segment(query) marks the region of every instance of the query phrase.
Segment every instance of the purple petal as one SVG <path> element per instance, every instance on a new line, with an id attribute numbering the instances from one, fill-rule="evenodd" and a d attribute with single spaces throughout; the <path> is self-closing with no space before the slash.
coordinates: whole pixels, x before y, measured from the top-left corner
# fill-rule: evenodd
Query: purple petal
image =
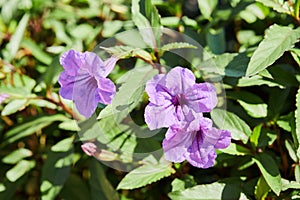
<path id="1" fill-rule="evenodd" d="M 68 75 L 71 76 L 76 76 L 79 69 L 83 64 L 82 63 L 82 53 L 74 50 L 70 50 L 66 52 L 62 54 L 62 55 L 60 58 L 60 62 L 63 67 Z"/>
<path id="2" fill-rule="evenodd" d="M 210 112 L 217 104 L 217 97 L 216 93 L 215 88 L 212 84 L 208 83 L 199 83 L 201 84 L 196 84 L 186 92 L 185 97 L 186 98 L 191 109 L 192 109 L 196 112 Z"/>
<path id="3" fill-rule="evenodd" d="M 68 75 L 66 71 L 63 71 L 60 75 L 58 81 L 61 86 L 61 87 L 59 91 L 60 96 L 61 96 L 66 99 L 72 100 L 73 98 L 73 90 L 75 81 L 75 77 L 73 76 Z"/>
<path id="4" fill-rule="evenodd" d="M 166 76 L 166 88 L 168 88 L 169 93 L 173 95 L 174 96 L 178 94 L 185 94 L 186 91 L 195 84 L 195 77 L 193 73 L 188 69 L 180 67 L 176 67 L 171 70 L 170 70 Z"/>
<path id="5" fill-rule="evenodd" d="M 152 130 L 164 127 L 168 127 L 174 124 L 177 120 L 176 116 L 175 115 L 175 109 L 173 105 L 169 105 L 165 107 L 159 106 L 154 105 L 153 103 L 150 103 L 146 106 L 145 111 L 145 115 L 144 113 L 145 120 L 150 130 Z"/>
<path id="6" fill-rule="evenodd" d="M 203 168 L 207 168 L 213 166 L 216 156 L 214 145 L 207 141 L 207 139 L 205 135 L 198 132 L 195 137 L 192 144 L 188 149 L 187 151 L 186 158 L 189 163 L 196 167 Z"/>
<path id="7" fill-rule="evenodd" d="M 230 145 L 231 141 L 231 133 L 229 131 L 225 130 L 217 130 L 220 132 L 220 136 L 216 144 L 215 143 L 215 148 L 219 149 L 223 149 L 228 147 Z"/>
<path id="8" fill-rule="evenodd" d="M 109 104 L 113 101 L 112 100 L 116 93 L 116 88 L 114 84 L 110 79 L 106 78 L 101 78 L 97 80 L 98 87 L 97 92 L 97 96 L 95 97 L 99 100 L 98 101 L 104 104 Z"/>
<path id="9" fill-rule="evenodd" d="M 10 97 L 10 95 L 5 93 L 1 93 L 0 96 L 0 104 L 3 104 L 1 103 Z"/>
<path id="10" fill-rule="evenodd" d="M 165 159 L 170 161 L 173 162 L 181 162 L 185 160 L 185 155 L 187 152 L 187 148 L 192 144 L 193 140 L 193 133 L 186 132 L 175 127 L 170 127 L 166 133 L 166 137 L 163 141 L 163 146 Z"/>
<path id="11" fill-rule="evenodd" d="M 98 99 L 96 97 L 98 85 L 97 86 L 97 81 L 92 77 L 87 74 L 84 74 L 84 73 L 77 76 L 76 79 L 73 92 L 73 99 L 75 103 L 76 107 L 80 114 L 81 114 L 88 118 L 89 117 L 93 114 L 96 108 L 98 103 Z"/>
<path id="12" fill-rule="evenodd" d="M 165 75 L 161 74 L 157 74 L 159 75 L 156 75 L 146 83 L 146 87 L 145 89 L 149 97 L 149 101 L 154 104 L 157 105 L 163 106 L 170 103 L 172 101 L 172 97 L 168 92 L 168 91 L 165 87 Z"/>
<path id="13" fill-rule="evenodd" d="M 118 58 L 113 56 L 111 57 L 104 62 L 104 68 L 103 77 L 107 77 L 108 75 L 114 68 L 118 59 Z"/>

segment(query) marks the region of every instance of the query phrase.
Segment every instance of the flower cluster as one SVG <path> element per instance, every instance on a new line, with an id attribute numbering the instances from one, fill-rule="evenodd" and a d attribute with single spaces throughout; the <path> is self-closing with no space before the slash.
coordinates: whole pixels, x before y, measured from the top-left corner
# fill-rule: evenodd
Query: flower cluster
<path id="1" fill-rule="evenodd" d="M 105 104 L 110 104 L 116 92 L 116 88 L 114 84 L 110 79 L 106 78 L 113 69 L 117 61 L 117 58 L 113 57 L 110 58 L 104 62 L 93 52 L 86 52 L 82 53 L 74 50 L 69 50 L 62 55 L 60 61 L 61 65 L 63 66 L 64 70 L 60 75 L 58 82 L 60 83 L 61 87 L 59 93 L 62 97 L 70 100 L 74 100 L 77 110 L 83 115 L 88 118 L 94 113 L 96 109 L 99 102 Z"/>
<path id="2" fill-rule="evenodd" d="M 180 67 L 174 67 L 167 75 L 161 74 L 157 75 L 147 82 L 146 89 L 150 103 L 146 106 L 145 113 L 145 120 L 148 126 L 151 130 L 165 127 L 169 128 L 163 142 L 163 147 L 166 159 L 173 162 L 181 162 L 186 160 L 194 166 L 201 168 L 207 168 L 212 166 L 216 157 L 216 153 L 215 149 L 221 149 L 229 146 L 231 139 L 231 135 L 229 131 L 225 130 L 219 130 L 213 127 L 210 119 L 203 116 L 203 112 L 209 112 L 217 105 L 217 98 L 215 89 L 213 85 L 209 83 L 196 83 L 194 74 L 190 70 Z"/>

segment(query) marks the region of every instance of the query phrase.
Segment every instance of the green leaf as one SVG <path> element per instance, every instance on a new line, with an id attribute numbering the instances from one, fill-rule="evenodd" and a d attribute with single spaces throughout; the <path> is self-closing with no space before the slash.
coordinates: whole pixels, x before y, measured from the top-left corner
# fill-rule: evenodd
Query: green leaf
<path id="1" fill-rule="evenodd" d="M 201 63 L 200 68 L 200 69 L 204 70 L 208 72 L 211 72 L 219 74 L 223 76 L 224 75 L 230 77 L 240 77 L 244 76 L 250 59 L 246 54 L 247 53 L 223 53 L 225 54 L 216 55 L 209 59 Z"/>
<path id="2" fill-rule="evenodd" d="M 219 199 L 247 199 L 244 193 L 242 193 L 242 185 L 241 187 L 242 182 L 240 180 L 234 179 L 230 179 L 227 181 L 223 181 L 217 182 L 210 184 L 205 184 L 199 185 L 180 191 L 175 191 L 168 194 L 169 197 L 173 200 L 198 200 Z"/>
<path id="3" fill-rule="evenodd" d="M 198 5 L 202 15 L 205 17 L 203 18 L 210 19 L 211 15 L 216 7 L 218 3 L 218 1 L 216 0 L 198 0 Z"/>
<path id="4" fill-rule="evenodd" d="M 177 178 L 176 178 L 172 181 L 171 186 L 172 184 L 172 192 L 176 191 L 180 191 L 185 189 L 185 183 L 184 181 Z"/>
<path id="5" fill-rule="evenodd" d="M 250 155 L 252 154 L 251 150 L 239 145 L 234 143 L 230 143 L 229 147 L 228 147 L 224 149 L 218 149 L 219 152 L 220 150 L 220 152 L 228 154 L 233 155 L 241 156 Z"/>
<path id="6" fill-rule="evenodd" d="M 295 170 L 294 175 L 295 173 L 295 178 L 296 182 L 300 183 L 300 168 L 299 164 L 295 166 Z"/>
<path id="7" fill-rule="evenodd" d="M 225 32 L 223 28 L 221 28 L 216 30 L 214 29 L 209 29 L 208 33 L 206 35 L 206 41 L 209 48 L 212 52 L 212 53 L 217 54 L 221 54 L 225 52 L 226 50 L 226 45 Z"/>
<path id="8" fill-rule="evenodd" d="M 14 58 L 18 50 L 24 34 L 26 30 L 27 25 L 29 20 L 30 15 L 29 13 L 25 13 L 19 23 L 17 28 L 15 32 L 11 38 L 9 43 L 7 44 L 4 52 L 3 53 L 4 59 L 9 62 Z"/>
<path id="9" fill-rule="evenodd" d="M 285 146 L 288 151 L 289 154 L 293 161 L 296 163 L 298 162 L 298 160 L 296 152 L 294 145 L 293 143 L 292 145 L 292 142 L 286 139 L 285 142 Z"/>
<path id="10" fill-rule="evenodd" d="M 20 160 L 22 161 L 19 162 L 12 168 L 8 171 L 7 170 L 6 176 L 9 181 L 14 182 L 17 180 L 29 171 L 35 166 L 35 161 Z"/>
<path id="11" fill-rule="evenodd" d="M 297 63 L 300 68 L 300 49 L 294 48 L 290 50 L 291 54 L 296 62 L 297 62 Z"/>
<path id="12" fill-rule="evenodd" d="M 282 191 L 284 191 L 288 189 L 298 189 L 299 191 L 300 187 L 300 183 L 299 182 L 291 181 L 281 178 L 283 179 L 281 179 L 282 183 Z"/>
<path id="13" fill-rule="evenodd" d="M 141 13 L 139 3 L 140 5 L 140 0 L 133 0 L 132 3 L 131 11 L 132 13 L 132 18 L 134 23 L 138 28 L 143 39 L 147 45 L 153 48 L 157 48 L 156 39 L 152 27 L 151 29 L 151 25 L 147 18 L 143 15 Z"/>
<path id="14" fill-rule="evenodd" d="M 67 138 L 60 141 L 51 147 L 51 151 L 54 152 L 66 152 L 72 149 L 73 147 L 73 145 L 74 137 L 69 137 L 71 138 Z"/>
<path id="15" fill-rule="evenodd" d="M 5 116 L 10 115 L 18 111 L 20 111 L 24 109 L 27 105 L 27 99 L 15 99 L 11 101 L 4 107 L 4 108 L 1 113 L 2 116 Z"/>
<path id="16" fill-rule="evenodd" d="M 285 51 L 290 50 L 293 46 L 298 40 L 300 36 L 300 28 L 294 29 L 288 27 L 280 26 L 276 24 L 270 27 L 266 32 L 266 34 L 262 42 L 261 42 L 251 58 L 246 72 L 246 76 L 250 76 L 255 75 L 275 62 L 278 58 L 282 56 Z"/>
<path id="17" fill-rule="evenodd" d="M 68 119 L 68 118 L 62 115 L 58 114 L 57 115 L 49 116 L 45 116 L 39 117 L 33 120 L 17 126 L 7 131 L 5 135 L 4 136 L 4 140 L 1 145 L 4 145 L 9 144 L 19 139 L 30 135 L 36 132 L 49 125 L 55 121 L 63 121 Z"/>
<path id="18" fill-rule="evenodd" d="M 144 92 L 145 85 L 148 80 L 152 78 L 156 73 L 157 75 L 157 71 L 150 66 L 145 66 L 141 68 L 135 68 L 127 72 L 126 74 L 119 78 L 117 82 L 122 83 L 118 91 L 111 104 L 105 107 L 99 114 L 98 118 L 103 118 L 114 115 L 118 118 L 126 117 L 136 106 L 140 100 L 140 98 Z"/>
<path id="19" fill-rule="evenodd" d="M 250 142 L 255 149 L 258 145 L 259 139 L 261 133 L 261 129 L 263 124 L 261 124 L 259 125 L 254 128 L 252 133 L 250 137 Z"/>
<path id="20" fill-rule="evenodd" d="M 165 160 L 161 160 L 160 162 L 154 163 L 146 163 L 146 164 L 135 169 L 130 172 L 122 179 L 117 188 L 118 189 L 132 189 L 139 188 L 157 181 L 165 177 L 169 176 L 173 173 L 175 173 L 175 171 L 172 167 L 172 163 L 169 162 Z"/>
<path id="21" fill-rule="evenodd" d="M 191 48 L 196 49 L 197 47 L 191 44 L 184 42 L 172 42 L 174 43 L 169 43 L 162 46 L 159 50 L 159 54 L 162 55 L 167 51 L 173 50 L 176 49 L 187 48 Z"/>
<path id="22" fill-rule="evenodd" d="M 278 196 L 279 196 L 282 187 L 281 182 L 281 178 L 278 166 L 272 157 L 265 153 L 261 153 L 257 155 L 256 155 L 254 159 L 254 160 L 259 168 L 264 178 L 274 193 Z"/>
<path id="23" fill-rule="evenodd" d="M 15 164 L 25 158 L 29 157 L 33 155 L 32 153 L 33 152 L 29 150 L 24 148 L 19 148 L 21 149 L 18 149 L 5 156 L 2 160 L 3 163 L 10 164 Z"/>
<path id="24" fill-rule="evenodd" d="M 143 49 L 129 46 L 117 45 L 117 46 L 106 48 L 108 47 L 103 47 L 101 46 L 100 48 L 121 59 L 126 58 L 134 57 L 143 58 L 141 59 L 151 62 L 152 60 L 152 58 L 151 54 L 144 50 Z"/>
<path id="25" fill-rule="evenodd" d="M 258 96 L 252 93 L 244 91 L 240 91 L 238 92 L 230 92 L 226 93 L 227 96 L 231 98 L 237 99 L 237 101 L 245 110 L 249 116 L 256 118 L 260 118 L 268 116 L 267 115 L 267 104 L 263 102 L 263 100 Z"/>
<path id="26" fill-rule="evenodd" d="M 100 200 L 104 199 L 111 200 L 118 200 L 119 198 L 118 194 L 109 181 L 106 177 L 106 173 L 100 163 L 100 162 L 95 159 L 92 159 L 90 164 L 90 168 L 91 178 L 89 179 L 89 183 L 91 190 L 91 199 L 96 200 Z"/>
<path id="27" fill-rule="evenodd" d="M 21 47 L 23 47 L 29 49 L 34 57 L 41 62 L 47 65 L 49 65 L 51 63 L 52 59 L 52 57 L 43 51 L 43 49 L 32 40 L 28 38 L 24 38 L 21 43 Z"/>
<path id="28" fill-rule="evenodd" d="M 256 199 L 265 199 L 267 196 L 270 190 L 270 187 L 269 186 L 263 177 L 260 177 L 255 188 L 255 195 Z"/>
<path id="29" fill-rule="evenodd" d="M 64 141 L 64 140 L 57 144 L 52 147 L 56 150 L 56 148 L 60 149 L 62 151 L 49 151 L 47 155 L 47 158 L 44 165 L 42 169 L 42 175 L 40 188 L 41 194 L 41 200 L 55 199 L 59 193 L 68 177 L 70 172 L 71 166 L 73 163 L 73 146 L 70 142 L 70 138 L 66 138 L 67 142 Z M 64 143 L 68 146 L 65 148 L 60 148 L 63 142 Z"/>
<path id="30" fill-rule="evenodd" d="M 296 103 L 295 120 L 295 130 L 296 128 L 295 133 L 294 140 L 297 140 L 293 142 L 295 143 L 295 145 L 299 144 L 300 142 L 300 89 L 299 87 L 296 97 Z M 298 146 L 297 153 L 298 158 L 300 158 L 300 146 Z"/>
<path id="31" fill-rule="evenodd" d="M 251 130 L 249 126 L 241 119 L 238 116 L 231 112 L 220 109 L 213 109 L 211 113 L 211 117 L 215 124 L 221 129 L 230 130 L 233 139 L 238 140 L 242 140 L 243 143 L 247 143 L 248 139 L 251 134 Z"/>
<path id="32" fill-rule="evenodd" d="M 291 8 L 293 8 L 289 6 L 288 2 L 284 2 L 283 4 L 283 1 L 273 0 L 257 0 L 255 1 L 259 2 L 268 7 L 270 7 L 276 11 L 281 13 L 285 13 L 290 15 L 292 14 L 291 11 L 292 11 Z"/>

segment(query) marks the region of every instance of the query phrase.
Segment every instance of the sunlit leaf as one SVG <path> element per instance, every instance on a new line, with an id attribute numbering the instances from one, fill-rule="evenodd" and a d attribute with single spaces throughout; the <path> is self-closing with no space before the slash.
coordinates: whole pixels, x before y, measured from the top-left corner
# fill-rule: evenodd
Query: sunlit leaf
<path id="1" fill-rule="evenodd" d="M 298 40 L 300 36 L 300 28 L 294 29 L 288 27 L 280 26 L 276 24 L 267 29 L 265 36 L 262 42 L 261 42 L 251 58 L 245 75 L 250 76 L 255 75 L 275 62 L 285 51 L 290 50 L 293 46 Z"/>
<path id="2" fill-rule="evenodd" d="M 159 180 L 165 177 L 169 176 L 173 173 L 175 173 L 175 171 L 172 167 L 171 163 L 167 161 L 161 161 L 157 163 L 149 163 L 139 167 L 133 170 L 126 175 L 119 184 L 117 188 L 118 189 L 133 189 L 145 186 L 145 185 L 150 184 Z"/>
<path id="3" fill-rule="evenodd" d="M 282 188 L 281 181 L 281 176 L 279 171 L 278 166 L 272 157 L 265 153 L 261 153 L 257 155 L 256 155 L 254 159 L 254 160 L 259 168 L 265 180 L 272 190 L 276 195 L 279 195 Z"/>

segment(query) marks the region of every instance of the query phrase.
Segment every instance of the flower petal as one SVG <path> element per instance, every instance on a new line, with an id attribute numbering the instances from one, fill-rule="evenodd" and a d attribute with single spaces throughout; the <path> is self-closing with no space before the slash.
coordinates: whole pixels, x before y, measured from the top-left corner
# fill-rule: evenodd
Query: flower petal
<path id="1" fill-rule="evenodd" d="M 76 107 L 80 114 L 81 114 L 88 118 L 89 117 L 93 114 L 96 108 L 98 103 L 98 99 L 96 97 L 98 85 L 97 87 L 97 81 L 92 77 L 87 74 L 81 73 L 83 74 L 78 75 L 74 85 L 73 99 L 75 103 Z"/>
<path id="2" fill-rule="evenodd" d="M 109 58 L 110 59 L 105 60 L 104 65 L 104 70 L 103 77 L 107 77 L 108 75 L 114 68 L 118 59 L 118 58 L 113 56 Z"/>
<path id="3" fill-rule="evenodd" d="M 61 87 L 59 91 L 60 96 L 61 96 L 66 99 L 72 100 L 73 96 L 73 90 L 75 81 L 75 77 L 73 76 L 68 75 L 66 71 L 63 71 L 60 75 L 58 81 L 61 86 Z"/>
<path id="4" fill-rule="evenodd" d="M 101 78 L 97 80 L 98 87 L 97 92 L 96 99 L 97 97 L 98 101 L 104 104 L 109 104 L 113 101 L 112 100 L 116 93 L 116 88 L 114 84 L 110 79 L 106 78 Z"/>
<path id="5" fill-rule="evenodd" d="M 74 50 L 70 50 L 66 52 L 62 54 L 62 55 L 60 58 L 60 63 L 63 67 L 66 73 L 70 76 L 76 76 L 79 69 L 83 64 L 82 61 L 82 53 Z"/>
<path id="6" fill-rule="evenodd" d="M 194 135 L 193 133 L 185 132 L 184 130 L 176 128 L 177 127 L 170 127 L 166 133 L 166 137 L 163 141 L 163 146 L 165 159 L 170 161 L 173 162 L 181 162 L 185 160 L 185 155 L 187 152 L 187 148 L 192 145 Z"/>
<path id="7" fill-rule="evenodd" d="M 186 154 L 186 158 L 189 163 L 196 167 L 203 168 L 207 168 L 213 166 L 216 156 L 214 145 L 207 141 L 206 135 L 198 132 L 195 137 L 192 144 L 188 149 Z"/>
<path id="8" fill-rule="evenodd" d="M 146 87 L 145 89 L 149 97 L 149 101 L 154 104 L 157 105 L 163 106 L 170 103 L 172 99 L 172 97 L 168 92 L 167 88 L 165 86 L 165 75 L 161 74 L 157 74 L 159 75 L 156 75 L 146 83 Z"/>
<path id="9" fill-rule="evenodd" d="M 217 97 L 216 93 L 215 88 L 212 84 L 208 83 L 199 83 L 201 84 L 196 84 L 188 90 L 185 94 L 185 98 L 186 98 L 191 109 L 198 113 L 201 112 L 210 112 L 217 104 Z"/>
<path id="10" fill-rule="evenodd" d="M 156 104 L 150 103 L 146 106 L 145 111 L 145 115 L 144 113 L 145 120 L 150 130 L 152 130 L 164 127 L 168 127 L 174 124 L 177 120 L 176 116 L 175 115 L 175 107 L 172 105 L 171 104 L 165 107 L 159 106 L 154 105 Z"/>
<path id="11" fill-rule="evenodd" d="M 219 149 L 223 149 L 228 147 L 230 145 L 231 141 L 231 133 L 227 130 L 217 130 L 220 132 L 220 136 L 216 144 L 215 143 L 215 148 Z"/>
<path id="12" fill-rule="evenodd" d="M 178 94 L 185 94 L 187 90 L 195 84 L 195 77 L 193 73 L 188 69 L 180 67 L 176 67 L 172 69 L 166 75 L 166 88 L 168 88 L 169 93 L 173 95 L 174 96 Z"/>

